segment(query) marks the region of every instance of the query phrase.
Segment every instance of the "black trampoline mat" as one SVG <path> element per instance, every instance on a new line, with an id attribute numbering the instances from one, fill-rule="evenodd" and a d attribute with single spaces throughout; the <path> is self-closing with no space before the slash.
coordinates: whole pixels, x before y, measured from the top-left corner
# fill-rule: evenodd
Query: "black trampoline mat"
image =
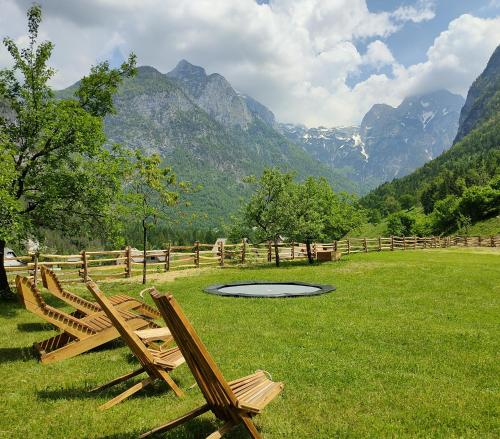
<path id="1" fill-rule="evenodd" d="M 208 293 L 225 296 L 244 297 L 253 297 L 270 298 L 283 297 L 306 296 L 323 294 L 329 292 L 334 291 L 335 287 L 331 285 L 312 284 L 300 282 L 279 282 L 257 281 L 249 281 L 245 282 L 238 282 L 226 284 L 214 285 L 208 287 L 203 290 Z"/>

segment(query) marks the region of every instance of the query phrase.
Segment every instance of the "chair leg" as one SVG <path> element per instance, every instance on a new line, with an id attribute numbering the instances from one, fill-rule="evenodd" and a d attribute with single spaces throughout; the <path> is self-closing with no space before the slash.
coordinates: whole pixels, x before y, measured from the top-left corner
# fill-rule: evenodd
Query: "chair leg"
<path id="1" fill-rule="evenodd" d="M 250 434 L 252 438 L 257 439 L 262 439 L 262 437 L 257 430 L 254 423 L 248 415 L 242 415 L 241 418 L 244 425 Z"/>
<path id="2" fill-rule="evenodd" d="M 159 432 L 166 431 L 177 426 L 182 424 L 210 410 L 209 405 L 205 404 L 183 415 L 176 419 L 154 429 L 144 433 L 138 437 L 141 439 L 145 438 L 151 435 Z"/>
<path id="3" fill-rule="evenodd" d="M 170 376 L 169 373 L 163 370 L 158 370 L 158 371 L 162 378 L 172 389 L 178 397 L 180 397 L 184 395 L 184 393 L 176 384 Z"/>
<path id="4" fill-rule="evenodd" d="M 153 382 L 152 378 L 148 377 L 128 389 L 122 393 L 99 407 L 100 410 L 105 410 L 119 403 L 130 396 L 134 394 L 140 390 L 146 387 Z"/>
<path id="5" fill-rule="evenodd" d="M 89 392 L 93 392 L 105 389 L 113 386 L 129 379 L 143 372 L 144 372 L 144 368 L 141 368 L 134 371 L 119 377 L 110 381 L 109 382 L 89 390 Z"/>
<path id="6" fill-rule="evenodd" d="M 231 421 L 226 422 L 223 426 L 216 431 L 205 438 L 207 439 L 218 439 L 222 438 L 222 436 L 233 428 L 237 424 L 236 422 L 231 420 Z"/>

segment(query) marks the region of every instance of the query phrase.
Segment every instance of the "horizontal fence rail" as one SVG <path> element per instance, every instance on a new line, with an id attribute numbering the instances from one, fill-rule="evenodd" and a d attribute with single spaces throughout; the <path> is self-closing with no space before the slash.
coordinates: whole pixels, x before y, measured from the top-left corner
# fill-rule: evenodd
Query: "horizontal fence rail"
<path id="1" fill-rule="evenodd" d="M 16 275 L 30 276 L 38 282 L 41 266 L 46 266 L 57 271 L 58 277 L 64 282 L 85 282 L 91 278 L 97 280 L 119 278 L 128 278 L 142 273 L 144 266 L 144 257 L 143 252 L 128 247 L 123 250 L 99 251 L 83 251 L 78 254 L 69 255 L 47 254 L 33 254 L 15 257 L 5 257 L 5 267 L 11 283 Z M 146 271 L 151 274 L 193 268 L 234 266 L 236 265 L 273 263 L 276 259 L 274 244 L 270 242 L 255 244 L 248 243 L 244 240 L 237 244 L 226 244 L 222 242 L 214 244 L 196 242 L 189 246 L 179 246 L 167 245 L 165 249 L 146 251 Z M 454 247 L 500 247 L 500 235 L 488 236 L 412 237 L 398 236 L 372 238 L 352 238 L 325 243 L 312 243 L 310 247 L 313 258 L 320 260 L 320 253 L 331 252 L 337 256 L 368 252 L 443 248 Z M 307 259 L 307 246 L 303 243 L 288 242 L 278 244 L 279 261 L 300 260 Z"/>

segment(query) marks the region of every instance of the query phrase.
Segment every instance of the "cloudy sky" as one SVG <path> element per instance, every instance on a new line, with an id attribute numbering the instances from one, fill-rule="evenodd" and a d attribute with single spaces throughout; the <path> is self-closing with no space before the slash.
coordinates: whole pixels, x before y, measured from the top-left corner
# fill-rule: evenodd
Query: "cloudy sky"
<path id="1" fill-rule="evenodd" d="M 218 72 L 227 78 L 236 89 L 252 96 L 273 110 L 280 121 L 329 126 L 357 124 L 374 103 L 399 104 L 404 97 L 444 88 L 465 96 L 469 85 L 483 69 L 489 57 L 500 41 L 500 0 L 167 0 L 41 0 L 44 15 L 41 36 L 56 43 L 51 64 L 58 70 L 52 84 L 57 88 L 68 86 L 87 73 L 91 65 L 106 58 L 116 64 L 131 51 L 137 54 L 139 65 L 151 65 L 163 72 L 171 70 L 181 58 L 204 67 L 208 73 Z M 26 39 L 26 11 L 32 1 L 0 0 L 0 37 L 10 36 L 22 44 Z M 10 66 L 9 54 L 1 47 L 0 52 L 0 67 Z"/>

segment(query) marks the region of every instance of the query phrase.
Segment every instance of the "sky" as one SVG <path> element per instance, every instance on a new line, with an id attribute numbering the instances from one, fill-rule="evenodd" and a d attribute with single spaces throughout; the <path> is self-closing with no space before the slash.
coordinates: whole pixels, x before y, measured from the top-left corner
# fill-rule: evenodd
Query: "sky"
<path id="1" fill-rule="evenodd" d="M 57 70 L 51 85 L 59 89 L 70 85 L 88 73 L 91 66 L 103 60 L 118 63 L 132 51 L 138 56 L 138 65 L 150 65 L 165 73 L 171 70 L 181 58 L 204 67 L 208 73 L 220 73 L 239 91 L 254 97 L 272 110 L 279 121 L 315 126 L 357 125 L 373 104 L 382 103 L 397 106 L 407 96 L 422 94 L 445 88 L 465 97 L 469 86 L 482 71 L 500 40 L 500 0 L 167 0 L 41 0 L 43 19 L 40 36 L 55 43 L 51 64 Z M 32 2 L 25 0 L 0 0 L 0 37 L 11 36 L 21 45 L 26 43 L 26 11 Z M 12 66 L 9 53 L 0 47 L 0 68 Z"/>

